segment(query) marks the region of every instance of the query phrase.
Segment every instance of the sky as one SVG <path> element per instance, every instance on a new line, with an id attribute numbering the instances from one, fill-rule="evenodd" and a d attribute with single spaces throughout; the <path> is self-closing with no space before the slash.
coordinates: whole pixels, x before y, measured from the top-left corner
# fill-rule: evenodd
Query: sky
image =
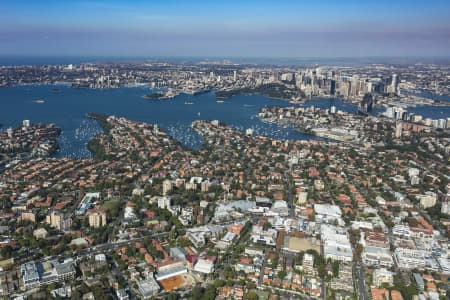
<path id="1" fill-rule="evenodd" d="M 280 0 L 276 1 L 258 0 L 223 1 L 219 0 L 139 0 L 129 1 L 107 0 L 38 0 L 0 0 L 0 55 L 61 56 L 95 56 L 190 57 L 270 57 L 289 58 L 322 57 L 450 57 L 450 0 L 376 0 L 318 0 Z"/>

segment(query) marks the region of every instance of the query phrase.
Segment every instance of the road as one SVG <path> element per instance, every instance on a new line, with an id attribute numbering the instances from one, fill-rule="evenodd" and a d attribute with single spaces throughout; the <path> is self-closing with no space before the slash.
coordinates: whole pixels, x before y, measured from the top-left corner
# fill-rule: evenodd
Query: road
<path id="1" fill-rule="evenodd" d="M 365 278 L 364 267 L 358 263 L 357 262 L 356 269 L 358 277 L 358 281 L 359 297 L 358 299 L 363 300 L 369 299 L 367 297 L 365 286 Z"/>
<path id="2" fill-rule="evenodd" d="M 260 287 L 263 283 L 264 276 L 264 272 L 266 265 L 267 262 L 266 257 L 266 253 L 264 248 L 263 256 L 263 260 L 262 265 L 260 271 L 258 283 L 258 284 Z"/>
<path id="3" fill-rule="evenodd" d="M 130 239 L 128 240 L 117 242 L 110 242 L 90 247 L 85 248 L 81 250 L 80 255 L 84 255 L 101 252 L 108 251 L 125 246 L 131 244 L 129 243 L 138 242 L 143 240 L 146 238 L 154 238 L 158 239 L 162 237 L 167 237 L 169 233 L 167 232 L 161 232 L 163 233 L 158 233 Z"/>
<path id="4" fill-rule="evenodd" d="M 295 216 L 295 206 L 293 202 L 293 198 L 291 186 L 291 176 L 290 174 L 291 170 L 290 168 L 284 172 L 286 184 L 287 186 L 287 199 L 289 210 L 289 217 L 294 218 Z"/>
<path id="5" fill-rule="evenodd" d="M 354 272 L 356 272 L 355 277 L 356 280 L 357 278 L 358 288 L 358 295 L 359 295 L 358 299 L 363 300 L 364 300 L 368 299 L 366 291 L 365 280 L 365 275 L 364 266 L 361 258 L 360 258 L 355 262 L 354 263 Z M 356 255 L 358 252 L 358 243 L 352 245 L 354 251 L 355 259 L 356 261 Z"/>
<path id="6" fill-rule="evenodd" d="M 326 281 L 324 276 L 321 280 L 321 291 L 322 299 L 325 300 L 326 300 Z M 321 242 L 320 251 L 322 256 L 324 257 L 324 248 L 322 243 Z"/>

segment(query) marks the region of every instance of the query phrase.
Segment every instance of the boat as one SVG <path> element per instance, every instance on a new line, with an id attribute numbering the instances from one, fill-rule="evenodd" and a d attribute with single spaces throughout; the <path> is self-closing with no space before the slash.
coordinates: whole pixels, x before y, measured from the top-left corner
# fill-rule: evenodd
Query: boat
<path id="1" fill-rule="evenodd" d="M 53 93 L 60 93 L 61 91 L 61 90 L 57 88 L 54 88 L 50 91 Z"/>
<path id="2" fill-rule="evenodd" d="M 185 105 L 192 105 L 195 103 L 191 102 L 184 102 Z"/>
<path id="3" fill-rule="evenodd" d="M 39 99 L 35 101 L 37 104 L 43 104 L 45 101 L 43 99 Z"/>
<path id="4" fill-rule="evenodd" d="M 224 101 L 222 100 L 218 100 L 215 102 L 220 103 L 224 103 Z"/>

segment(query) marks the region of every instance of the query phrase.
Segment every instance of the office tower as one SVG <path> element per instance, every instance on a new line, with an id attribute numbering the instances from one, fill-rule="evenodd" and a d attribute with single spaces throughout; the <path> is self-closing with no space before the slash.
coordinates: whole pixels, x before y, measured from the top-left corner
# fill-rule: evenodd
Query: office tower
<path id="1" fill-rule="evenodd" d="M 398 94 L 398 76 L 397 74 L 393 74 L 392 79 L 391 87 L 391 91 L 396 94 Z"/>
<path id="2" fill-rule="evenodd" d="M 336 82 L 335 80 L 331 80 L 330 83 L 330 95 L 333 96 L 335 95 L 336 86 Z"/>
<path id="3" fill-rule="evenodd" d="M 26 128 L 30 127 L 30 120 L 23 120 L 22 125 L 25 129 Z"/>
<path id="4" fill-rule="evenodd" d="M 233 80 L 236 81 L 237 81 L 237 72 L 238 71 L 234 70 L 233 75 Z"/>
<path id="5" fill-rule="evenodd" d="M 371 111 L 372 110 L 373 102 L 373 98 L 372 94 L 368 93 L 366 93 L 363 98 L 361 102 L 359 104 L 358 111 L 363 113 L 367 113 Z"/>

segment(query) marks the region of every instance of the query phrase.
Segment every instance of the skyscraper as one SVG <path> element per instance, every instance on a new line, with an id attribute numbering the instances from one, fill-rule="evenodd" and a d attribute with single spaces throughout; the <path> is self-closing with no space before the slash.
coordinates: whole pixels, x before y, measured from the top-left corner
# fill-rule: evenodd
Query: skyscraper
<path id="1" fill-rule="evenodd" d="M 398 76 L 397 74 L 393 74 L 392 77 L 391 89 L 392 93 L 398 94 Z"/>
<path id="2" fill-rule="evenodd" d="M 330 95 L 333 96 L 335 95 L 336 83 L 336 81 L 335 80 L 331 80 L 330 83 Z"/>

